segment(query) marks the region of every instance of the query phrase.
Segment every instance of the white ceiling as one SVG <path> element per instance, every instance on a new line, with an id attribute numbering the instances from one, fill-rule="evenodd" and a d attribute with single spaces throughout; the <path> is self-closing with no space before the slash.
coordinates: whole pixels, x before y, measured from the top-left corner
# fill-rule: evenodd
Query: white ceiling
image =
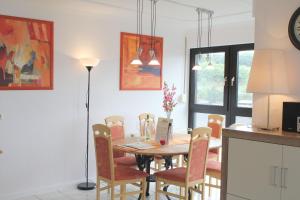
<path id="1" fill-rule="evenodd" d="M 157 4 L 157 14 L 158 16 L 172 19 L 180 21 L 195 21 L 197 16 L 193 8 L 183 6 L 172 3 L 169 1 L 175 1 L 179 3 L 207 9 L 214 11 L 214 19 L 219 19 L 223 20 L 227 18 L 243 20 L 251 19 L 252 15 L 252 0 L 159 0 Z M 81 0 L 88 2 L 96 3 L 121 9 L 133 11 L 136 12 L 136 0 Z M 150 0 L 144 0 L 145 2 L 144 9 L 146 14 L 149 13 L 150 7 Z"/>

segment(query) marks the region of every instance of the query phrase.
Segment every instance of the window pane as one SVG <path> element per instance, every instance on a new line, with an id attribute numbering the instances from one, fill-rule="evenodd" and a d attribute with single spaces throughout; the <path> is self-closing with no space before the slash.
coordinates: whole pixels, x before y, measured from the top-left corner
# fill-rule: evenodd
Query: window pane
<path id="1" fill-rule="evenodd" d="M 250 117 L 246 117 L 236 116 L 235 120 L 236 122 L 235 121 L 236 124 L 251 125 L 252 123 L 252 118 Z"/>
<path id="2" fill-rule="evenodd" d="M 208 122 L 208 115 L 210 114 L 206 113 L 195 113 L 194 116 L 195 122 L 194 120 L 195 124 L 194 122 L 194 128 L 200 127 L 204 127 L 207 126 Z M 226 121 L 226 117 L 224 115 L 220 115 L 224 117 L 224 120 L 222 126 L 225 127 Z"/>
<path id="3" fill-rule="evenodd" d="M 195 79 L 196 80 L 195 85 L 195 100 L 196 104 L 210 105 L 214 105 L 223 106 L 224 92 L 224 72 L 225 56 L 225 52 L 219 52 L 210 54 L 211 58 L 211 62 L 212 66 L 208 65 L 209 63 L 208 54 L 199 54 L 195 56 L 196 62 L 199 66 L 199 70 L 195 71 L 196 76 Z"/>
<path id="4" fill-rule="evenodd" d="M 249 77 L 250 70 L 251 68 L 253 55 L 254 51 L 252 50 L 248 50 L 246 51 L 239 51 L 238 54 L 238 70 L 237 68 L 238 76 L 238 81 L 237 88 L 238 92 L 237 97 L 237 106 L 239 107 L 243 107 L 252 108 L 252 93 L 247 93 L 246 90 Z"/>

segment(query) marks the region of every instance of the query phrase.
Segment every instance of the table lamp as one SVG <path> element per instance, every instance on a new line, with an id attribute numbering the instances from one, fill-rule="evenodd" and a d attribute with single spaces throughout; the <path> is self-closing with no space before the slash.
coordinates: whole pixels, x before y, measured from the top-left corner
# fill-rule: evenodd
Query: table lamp
<path id="1" fill-rule="evenodd" d="M 267 125 L 264 127 L 258 127 L 266 130 L 271 130 L 278 129 L 278 127 L 274 127 L 270 126 L 270 95 L 279 94 L 288 94 L 288 87 L 286 69 L 286 65 L 284 53 L 283 51 L 274 49 L 259 49 L 255 50 L 253 60 L 252 67 L 250 72 L 249 79 L 247 87 L 247 92 L 262 94 L 266 94 L 268 97 L 268 102 Z"/>

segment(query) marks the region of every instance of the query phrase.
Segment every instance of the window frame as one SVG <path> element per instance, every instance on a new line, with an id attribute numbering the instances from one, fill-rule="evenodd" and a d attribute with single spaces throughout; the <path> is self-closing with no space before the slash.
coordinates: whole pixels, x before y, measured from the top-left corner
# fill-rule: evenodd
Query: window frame
<path id="1" fill-rule="evenodd" d="M 226 115 L 226 127 L 230 125 L 235 122 L 235 116 L 248 117 L 252 117 L 252 108 L 247 108 L 237 107 L 237 85 L 230 86 L 230 81 L 232 77 L 235 77 L 235 83 L 238 83 L 238 65 L 238 52 L 245 50 L 254 50 L 254 43 L 248 43 L 246 44 L 230 45 L 209 47 L 201 48 L 194 48 L 190 49 L 190 64 L 189 73 L 190 77 L 189 82 L 189 93 L 188 116 L 188 127 L 194 128 L 195 119 L 194 118 L 194 113 L 204 113 Z M 197 54 L 214 53 L 217 52 L 225 52 L 224 71 L 224 80 L 227 76 L 227 80 L 224 86 L 224 93 L 223 106 L 207 105 L 196 104 L 195 101 L 196 77 L 196 73 L 192 69 L 195 64 L 195 57 Z"/>

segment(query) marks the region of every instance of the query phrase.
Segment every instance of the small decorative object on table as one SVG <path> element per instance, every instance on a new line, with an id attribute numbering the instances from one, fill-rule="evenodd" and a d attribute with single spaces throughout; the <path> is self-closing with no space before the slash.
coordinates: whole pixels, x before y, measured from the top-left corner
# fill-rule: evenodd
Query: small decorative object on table
<path id="1" fill-rule="evenodd" d="M 152 129 L 151 131 L 151 129 L 152 127 L 149 121 L 149 115 L 147 115 L 147 117 L 145 121 L 144 131 L 145 139 L 146 141 L 151 140 Z"/>
<path id="2" fill-rule="evenodd" d="M 164 96 L 163 101 L 163 107 L 167 115 L 167 118 L 170 119 L 171 115 L 171 113 L 176 105 L 177 105 L 177 102 L 175 102 L 174 97 L 176 93 L 176 88 L 173 83 L 172 88 L 169 88 L 168 84 L 165 81 L 164 83 L 163 92 Z"/>

